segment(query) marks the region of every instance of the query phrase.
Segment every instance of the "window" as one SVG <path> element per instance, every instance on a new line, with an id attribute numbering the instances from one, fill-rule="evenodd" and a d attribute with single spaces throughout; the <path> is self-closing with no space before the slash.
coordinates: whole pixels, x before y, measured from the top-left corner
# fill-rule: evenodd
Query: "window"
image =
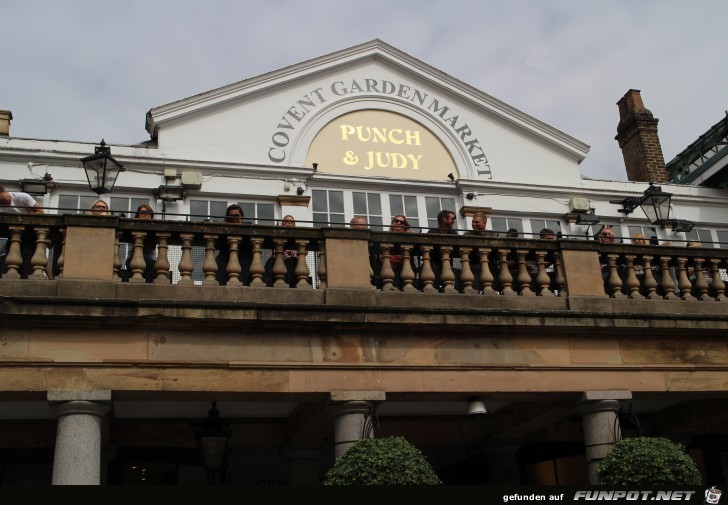
<path id="1" fill-rule="evenodd" d="M 228 204 L 227 202 L 223 201 L 190 200 L 190 217 L 192 221 L 201 221 L 211 219 L 214 221 L 224 221 L 224 218 Z"/>
<path id="2" fill-rule="evenodd" d="M 238 204 L 242 207 L 245 218 L 245 222 L 253 224 L 268 225 L 275 225 L 274 210 L 274 204 L 264 203 L 238 202 Z"/>
<path id="3" fill-rule="evenodd" d="M 559 221 L 552 220 L 534 219 L 530 219 L 531 231 L 531 238 L 539 238 L 539 233 L 541 229 L 547 228 L 551 229 L 556 234 L 561 233 L 561 225 Z"/>
<path id="4" fill-rule="evenodd" d="M 381 231 L 383 222 L 382 217 L 382 210 L 380 194 L 376 193 L 353 192 L 352 196 L 353 200 L 353 205 L 354 215 L 363 216 L 367 218 L 367 221 L 372 229 Z"/>
<path id="5" fill-rule="evenodd" d="M 707 229 L 699 229 L 695 228 L 686 234 L 686 242 L 696 241 L 701 243 L 702 247 L 715 247 L 712 236 L 711 231 Z M 728 247 L 728 244 L 722 246 L 724 247 Z M 717 232 L 719 236 L 721 232 Z M 722 232 L 725 233 L 728 235 L 728 232 Z"/>
<path id="6" fill-rule="evenodd" d="M 492 217 L 490 219 L 492 230 L 498 232 L 498 236 L 504 236 L 507 230 L 513 228 L 518 231 L 519 237 L 523 237 L 523 224 L 520 218 Z"/>
<path id="7" fill-rule="evenodd" d="M 417 197 L 409 195 L 389 194 L 390 210 L 390 218 L 391 218 L 399 214 L 404 215 L 408 220 L 413 230 L 419 232 L 420 223 L 419 218 L 419 214 L 417 202 Z"/>
<path id="8" fill-rule="evenodd" d="M 313 221 L 315 227 L 335 225 L 341 225 L 345 224 L 344 207 L 343 191 L 320 190 L 312 190 L 313 210 Z"/>
<path id="9" fill-rule="evenodd" d="M 88 210 L 93 202 L 99 199 L 97 195 L 91 196 L 69 195 L 59 195 L 58 208 L 58 214 L 71 213 L 82 214 Z"/>
<path id="10" fill-rule="evenodd" d="M 728 230 L 717 230 L 716 233 L 718 238 L 718 242 L 717 246 L 720 248 L 724 249 L 728 249 Z"/>
<path id="11" fill-rule="evenodd" d="M 427 227 L 430 229 L 436 229 L 438 226 L 437 215 L 442 210 L 449 210 L 455 213 L 456 209 L 455 201 L 453 198 L 425 197 L 426 210 L 427 214 Z M 457 220 L 453 228 L 457 230 Z"/>
<path id="12" fill-rule="evenodd" d="M 115 214 L 122 214 L 128 217 L 134 217 L 137 209 L 139 205 L 144 204 L 149 205 L 149 198 L 144 198 L 110 197 L 109 200 L 111 212 Z"/>
<path id="13" fill-rule="evenodd" d="M 650 237 L 658 235 L 654 227 L 640 226 L 630 225 L 626 228 L 628 228 L 628 233 L 630 238 L 638 234 L 642 234 L 644 236 L 645 240 L 649 241 Z M 631 240 L 625 242 L 631 243 Z"/>

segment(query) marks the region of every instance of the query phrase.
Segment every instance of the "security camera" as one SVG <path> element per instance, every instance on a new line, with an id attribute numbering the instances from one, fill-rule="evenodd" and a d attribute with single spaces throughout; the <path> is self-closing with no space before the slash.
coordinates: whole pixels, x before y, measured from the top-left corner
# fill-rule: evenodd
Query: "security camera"
<path id="1" fill-rule="evenodd" d="M 468 402 L 467 411 L 467 415 L 474 420 L 481 421 L 486 419 L 488 413 L 484 402 L 479 398 L 471 398 Z"/>

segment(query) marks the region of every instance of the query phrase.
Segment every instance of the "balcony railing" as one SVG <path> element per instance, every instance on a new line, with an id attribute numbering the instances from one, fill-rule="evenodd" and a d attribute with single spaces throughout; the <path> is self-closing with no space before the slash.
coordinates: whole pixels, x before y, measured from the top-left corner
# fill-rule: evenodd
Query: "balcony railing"
<path id="1" fill-rule="evenodd" d="M 254 288 L 321 289 L 332 287 L 452 295 L 565 297 L 570 294 L 651 300 L 726 301 L 725 288 L 728 251 L 724 249 L 654 246 L 606 245 L 584 240 L 542 240 L 383 232 L 330 228 L 292 228 L 204 222 L 199 223 L 130 219 L 108 216 L 68 215 L 20 215 L 0 214 L 0 281 L 17 280 L 91 279 L 143 285 L 220 286 L 231 289 L 246 286 Z"/>

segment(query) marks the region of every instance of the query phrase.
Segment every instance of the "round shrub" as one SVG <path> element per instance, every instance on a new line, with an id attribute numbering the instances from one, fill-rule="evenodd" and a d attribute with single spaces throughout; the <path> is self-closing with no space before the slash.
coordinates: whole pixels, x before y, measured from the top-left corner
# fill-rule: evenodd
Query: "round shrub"
<path id="1" fill-rule="evenodd" d="M 682 445 L 660 437 L 638 437 L 624 439 L 617 443 L 611 451 L 601 462 L 597 470 L 598 485 L 700 485 L 702 479 L 694 460 L 686 453 Z"/>
<path id="2" fill-rule="evenodd" d="M 442 483 L 430 464 L 421 452 L 402 437 L 387 437 L 375 439 L 363 439 L 353 444 L 345 454 L 338 459 L 334 465 L 327 473 L 323 482 L 324 485 L 437 485 Z"/>

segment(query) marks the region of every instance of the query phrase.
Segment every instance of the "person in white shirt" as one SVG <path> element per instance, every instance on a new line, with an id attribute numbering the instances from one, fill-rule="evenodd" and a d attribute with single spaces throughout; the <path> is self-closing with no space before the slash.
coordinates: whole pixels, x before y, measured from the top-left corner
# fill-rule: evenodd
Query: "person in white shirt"
<path id="1" fill-rule="evenodd" d="M 44 214 L 43 210 L 33 198 L 29 194 L 21 192 L 10 192 L 5 189 L 4 186 L 0 186 L 0 213 L 35 214 Z M 36 244 L 34 235 L 31 229 L 27 229 L 21 238 L 21 255 L 23 259 L 23 263 L 20 267 L 19 272 L 22 278 L 27 278 L 32 271 L 32 267 L 30 263 L 31 258 L 35 251 Z M 6 240 L 5 246 L 0 255 L 0 272 L 3 276 L 6 272 L 5 260 L 9 251 L 10 241 Z M 50 267 L 46 267 L 46 276 L 51 277 L 51 271 Z M 47 240 L 48 247 L 51 245 L 51 241 Z"/>
<path id="2" fill-rule="evenodd" d="M 29 194 L 21 192 L 9 192 L 2 186 L 0 186 L 0 213 L 33 213 L 44 214 L 43 210 L 33 198 Z"/>

